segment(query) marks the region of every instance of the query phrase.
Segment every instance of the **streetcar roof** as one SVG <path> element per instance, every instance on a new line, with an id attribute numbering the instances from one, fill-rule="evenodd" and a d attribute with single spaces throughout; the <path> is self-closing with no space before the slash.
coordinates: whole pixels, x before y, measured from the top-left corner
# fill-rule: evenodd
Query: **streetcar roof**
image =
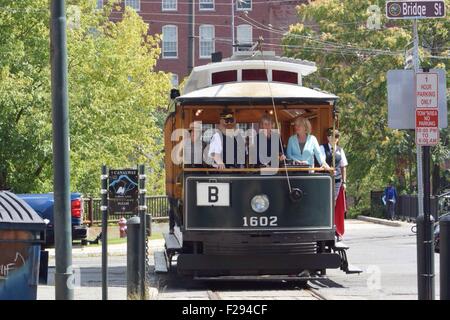
<path id="1" fill-rule="evenodd" d="M 317 68 L 314 62 L 298 59 L 276 56 L 274 52 L 262 52 L 237 52 L 231 57 L 219 62 L 210 63 L 205 65 L 194 67 L 184 87 L 183 94 L 185 94 L 214 85 L 212 78 L 214 74 L 230 71 L 236 71 L 237 75 L 236 82 L 241 78 L 242 70 L 266 70 L 269 74 L 272 70 L 284 72 L 296 73 L 298 78 L 295 82 L 300 86 L 302 83 L 302 77 L 306 76 L 316 71 Z"/>
<path id="2" fill-rule="evenodd" d="M 315 104 L 320 103 L 327 103 L 331 104 L 339 98 L 335 95 L 330 93 L 293 84 L 270 82 L 270 87 L 268 81 L 250 81 L 246 82 L 235 82 L 216 85 L 193 91 L 178 97 L 176 102 L 187 103 L 207 104 L 214 103 L 247 102 L 270 102 L 273 97 L 276 102 Z"/>

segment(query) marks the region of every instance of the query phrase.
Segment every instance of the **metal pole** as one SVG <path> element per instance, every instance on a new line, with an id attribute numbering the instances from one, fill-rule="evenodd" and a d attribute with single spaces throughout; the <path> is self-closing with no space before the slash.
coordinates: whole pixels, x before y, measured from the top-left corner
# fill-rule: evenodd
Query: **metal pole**
<path id="1" fill-rule="evenodd" d="M 146 222 L 146 212 L 145 197 L 146 193 L 145 184 L 146 178 L 144 165 L 139 165 L 139 205 L 140 227 L 140 259 L 139 263 L 140 283 L 140 292 L 141 300 L 146 300 L 146 270 L 147 254 L 148 254 L 146 245 L 147 241 Z"/>
<path id="2" fill-rule="evenodd" d="M 140 217 L 131 217 L 127 222 L 127 298 L 133 300 L 139 293 L 139 275 L 140 237 Z"/>
<path id="3" fill-rule="evenodd" d="M 423 204 L 423 193 L 424 195 L 423 188 L 422 153 L 422 149 L 420 146 L 416 146 L 417 160 L 417 176 L 418 198 L 418 215 L 424 215 Z M 418 47 L 419 43 L 418 32 L 417 20 L 415 18 L 413 21 L 413 36 L 414 42 L 413 55 L 413 59 L 414 71 L 415 73 L 419 72 L 420 64 Z"/>
<path id="4" fill-rule="evenodd" d="M 51 0 L 51 71 L 53 142 L 54 192 L 54 211 L 55 247 L 55 298 L 58 300 L 73 300 L 73 286 L 69 286 L 72 273 L 72 239 L 71 216 L 69 158 L 69 123 L 67 73 L 68 73 L 67 58 L 65 4 L 65 0 Z"/>
<path id="5" fill-rule="evenodd" d="M 189 23 L 188 48 L 188 74 L 190 74 L 195 65 L 195 0 L 189 0 Z"/>
<path id="6" fill-rule="evenodd" d="M 101 201 L 102 223 L 101 241 L 102 243 L 102 300 L 108 300 L 108 267 L 107 244 L 107 239 L 108 217 L 108 178 L 107 169 L 106 165 L 102 165 L 101 184 Z"/>
<path id="7" fill-rule="evenodd" d="M 234 54 L 235 50 L 235 0 L 231 0 L 231 24 L 232 42 L 232 54 Z"/>
<path id="8" fill-rule="evenodd" d="M 418 202 L 417 233 L 417 259 L 418 281 L 418 300 L 434 300 L 435 296 L 434 281 L 434 260 L 433 223 L 430 212 L 430 146 L 422 147 L 417 145 L 417 168 Z M 413 53 L 414 71 L 418 74 L 420 66 L 418 48 L 419 44 L 417 20 L 413 19 L 413 26 L 414 48 Z"/>
<path id="9" fill-rule="evenodd" d="M 440 222 L 440 300 L 450 300 L 450 215 L 446 215 L 441 217 Z"/>

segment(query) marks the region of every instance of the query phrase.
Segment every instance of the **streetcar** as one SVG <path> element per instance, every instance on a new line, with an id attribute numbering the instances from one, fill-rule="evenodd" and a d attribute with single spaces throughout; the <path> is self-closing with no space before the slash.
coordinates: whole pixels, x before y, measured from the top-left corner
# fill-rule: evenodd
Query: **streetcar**
<path id="1" fill-rule="evenodd" d="M 325 169 L 292 162 L 288 159 L 280 160 L 276 168 L 271 166 L 259 166 L 249 161 L 249 145 L 254 137 L 247 135 L 244 142 L 244 161 L 240 166 L 222 168 L 204 160 L 208 155 L 208 145 L 224 114 L 232 114 L 237 127 L 246 133 L 251 129 L 258 129 L 259 121 L 264 116 L 274 117 L 274 128 L 279 135 L 281 153 L 285 155 L 288 138 L 294 134 L 294 121 L 300 116 L 309 120 L 313 134 L 321 144 L 325 142 L 327 129 L 337 127 L 336 95 L 320 90 L 302 86 L 303 78 L 318 70 L 314 62 L 277 56 L 272 51 L 238 51 L 231 57 L 194 68 L 186 82 L 182 93 L 172 90 L 173 110 L 168 116 L 164 125 L 166 189 L 176 223 L 174 230 L 164 234 L 165 250 L 155 253 L 155 268 L 157 272 L 174 271 L 178 274 L 200 279 L 266 279 L 309 280 L 326 275 L 326 270 L 339 268 L 348 273 L 361 272 L 349 265 L 346 252 L 348 247 L 337 241 L 335 234 L 334 215 L 334 176 L 333 167 Z M 184 130 L 190 131 L 199 129 L 203 156 L 201 164 L 191 165 L 174 161 L 174 150 L 179 148 Z"/>

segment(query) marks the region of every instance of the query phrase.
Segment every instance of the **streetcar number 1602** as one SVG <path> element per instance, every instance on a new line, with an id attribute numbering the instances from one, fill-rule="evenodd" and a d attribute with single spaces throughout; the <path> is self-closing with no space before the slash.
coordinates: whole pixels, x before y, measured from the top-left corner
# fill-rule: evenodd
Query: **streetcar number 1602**
<path id="1" fill-rule="evenodd" d="M 268 227 L 278 226 L 277 219 L 279 218 L 276 216 L 252 216 L 250 217 L 243 217 L 243 226 L 246 227 L 265 227 L 270 226 Z"/>

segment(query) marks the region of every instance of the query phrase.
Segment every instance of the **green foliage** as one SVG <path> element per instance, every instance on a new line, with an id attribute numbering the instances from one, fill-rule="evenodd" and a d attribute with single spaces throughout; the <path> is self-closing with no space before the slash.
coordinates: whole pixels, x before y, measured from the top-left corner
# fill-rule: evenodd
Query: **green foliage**
<path id="1" fill-rule="evenodd" d="M 151 170 L 148 181 L 148 193 L 162 193 L 164 180 L 162 152 L 162 132 L 160 124 L 165 112 L 161 107 L 166 105 L 170 84 L 170 75 L 153 70 L 160 54 L 159 37 L 149 35 L 148 25 L 132 10 L 126 11 L 121 22 L 114 23 L 107 18 L 114 3 L 101 10 L 95 10 L 96 1 L 90 0 L 68 1 L 68 28 L 67 32 L 69 84 L 71 177 L 72 190 L 94 195 L 98 194 L 100 165 L 105 164 L 113 168 L 134 167 L 139 163 L 145 163 Z M 10 187 L 19 192 L 47 192 L 52 190 L 51 116 L 49 46 L 49 7 L 47 1 L 23 0 L 19 1 L 0 1 L 0 7 L 6 6 L 27 8 L 28 11 L 0 11 L 0 187 Z"/>
<path id="2" fill-rule="evenodd" d="M 340 127 L 344 134 L 341 142 L 349 159 L 348 178 L 349 182 L 348 193 L 354 197 L 356 206 L 368 206 L 369 191 L 383 188 L 389 179 L 395 177 L 399 191 L 406 189 L 410 192 L 414 190 L 415 154 L 414 132 L 406 130 L 392 130 L 387 127 L 387 99 L 386 74 L 389 69 L 404 69 L 404 50 L 409 47 L 412 40 L 412 26 L 410 21 L 387 21 L 384 15 L 384 1 L 373 2 L 365 0 L 322 0 L 299 6 L 299 23 L 292 26 L 284 39 L 285 54 L 292 57 L 315 61 L 319 71 L 305 79 L 305 85 L 320 88 L 337 94 L 340 98 L 338 103 Z M 421 53 L 423 66 L 449 69 L 449 59 L 436 59 L 429 56 L 446 56 L 450 51 L 450 18 L 420 22 L 419 34 L 422 48 Z M 433 153 L 435 162 L 439 162 L 449 156 L 449 130 L 441 130 L 441 145 L 435 148 Z M 368 9 L 373 3 L 380 7 L 381 28 L 377 30 L 367 29 L 366 24 L 371 14 Z"/>

